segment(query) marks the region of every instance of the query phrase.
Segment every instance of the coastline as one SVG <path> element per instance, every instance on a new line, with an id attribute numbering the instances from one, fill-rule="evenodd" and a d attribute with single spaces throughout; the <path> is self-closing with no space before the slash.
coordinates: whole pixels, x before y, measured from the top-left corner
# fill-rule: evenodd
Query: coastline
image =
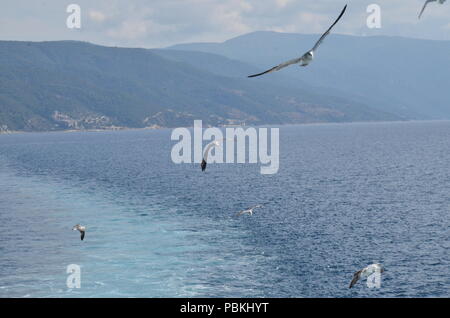
<path id="1" fill-rule="evenodd" d="M 159 127 L 144 127 L 142 128 L 124 127 L 108 129 L 75 129 L 59 130 L 37 131 L 23 131 L 19 130 L 9 131 L 0 131 L 0 135 L 20 134 L 37 133 L 67 133 L 88 132 L 108 132 L 119 131 L 140 130 L 151 130 L 166 129 L 169 127 L 163 127 L 157 126 Z"/>
<path id="2" fill-rule="evenodd" d="M 279 127 L 302 126 L 310 126 L 333 125 L 352 125 L 365 124 L 408 123 L 416 123 L 439 122 L 450 122 L 450 119 L 435 119 L 419 120 L 413 119 L 415 120 L 404 120 L 382 121 L 363 121 L 341 122 L 318 122 L 304 123 L 290 124 L 292 123 L 284 124 L 261 124 L 253 126 L 251 125 L 243 125 L 231 126 L 233 127 Z M 110 129 L 72 129 L 62 130 L 40 131 L 20 131 L 15 130 L 7 131 L 0 131 L 0 135 L 13 135 L 18 134 L 41 133 L 69 133 L 92 132 L 105 132 L 128 131 L 153 130 L 159 130 L 179 128 L 186 128 L 190 129 L 194 126 L 167 127 L 161 126 L 153 126 L 151 127 L 144 127 L 140 128 L 130 127 L 118 127 Z M 223 126 L 218 126 L 218 128 L 229 128 L 230 126 L 225 125 Z"/>

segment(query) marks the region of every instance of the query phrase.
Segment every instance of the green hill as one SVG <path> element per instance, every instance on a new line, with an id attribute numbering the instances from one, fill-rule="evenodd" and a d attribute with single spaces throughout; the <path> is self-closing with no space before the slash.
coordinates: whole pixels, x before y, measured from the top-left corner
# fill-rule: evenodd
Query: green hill
<path id="1" fill-rule="evenodd" d="M 10 130 L 41 131 L 71 129 L 134 127 L 138 128 L 155 126 L 166 127 L 192 126 L 194 119 L 203 119 L 204 125 L 245 124 L 266 124 L 384 120 L 398 119 L 393 115 L 369 108 L 362 103 L 340 96 L 328 95 L 319 90 L 314 91 L 300 86 L 288 86 L 267 81 L 252 81 L 239 75 L 238 70 L 256 70 L 253 66 L 217 55 L 198 52 L 186 52 L 166 53 L 162 50 L 153 50 L 105 47 L 75 41 L 45 42 L 22 42 L 0 41 L 0 126 Z M 230 70 L 220 75 L 219 69 Z"/>

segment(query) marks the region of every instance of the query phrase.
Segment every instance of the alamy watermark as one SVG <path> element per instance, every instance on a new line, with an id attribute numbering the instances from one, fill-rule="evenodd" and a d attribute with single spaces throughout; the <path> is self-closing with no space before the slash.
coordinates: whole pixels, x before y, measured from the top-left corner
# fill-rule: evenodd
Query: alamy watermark
<path id="1" fill-rule="evenodd" d="M 375 29 L 373 28 L 379 29 L 382 27 L 381 20 L 381 7 L 377 4 L 372 4 L 367 7 L 367 8 L 366 12 L 371 14 L 367 17 L 366 23 L 368 28 L 371 29 Z"/>
<path id="2" fill-rule="evenodd" d="M 71 264 L 67 266 L 66 273 L 70 275 L 67 277 L 66 284 L 69 289 L 72 289 L 77 288 L 77 289 L 81 288 L 81 268 L 79 265 L 75 264 Z"/>
<path id="3" fill-rule="evenodd" d="M 66 18 L 66 24 L 67 28 L 72 29 L 80 29 L 81 27 L 81 7 L 77 4 L 71 4 L 67 6 L 66 11 L 66 12 L 71 14 Z"/>
<path id="4" fill-rule="evenodd" d="M 374 288 L 381 288 L 381 272 L 379 271 L 377 271 L 367 277 L 367 282 L 366 280 L 367 287 L 371 289 Z"/>
<path id="5" fill-rule="evenodd" d="M 171 138 L 172 141 L 179 141 L 172 147 L 171 156 L 172 161 L 177 164 L 186 163 L 201 163 L 204 158 L 204 154 L 203 141 L 224 141 L 226 152 L 225 161 L 224 158 L 223 145 L 215 147 L 207 157 L 207 163 L 246 163 L 248 158 L 248 163 L 254 164 L 261 163 L 260 174 L 274 174 L 278 172 L 279 168 L 279 128 L 270 128 L 270 146 L 269 139 L 268 128 L 259 128 L 249 127 L 245 129 L 241 127 L 225 128 L 225 137 L 222 130 L 218 128 L 208 128 L 203 131 L 202 120 L 194 120 L 193 136 L 189 128 L 177 128 L 172 131 Z"/>

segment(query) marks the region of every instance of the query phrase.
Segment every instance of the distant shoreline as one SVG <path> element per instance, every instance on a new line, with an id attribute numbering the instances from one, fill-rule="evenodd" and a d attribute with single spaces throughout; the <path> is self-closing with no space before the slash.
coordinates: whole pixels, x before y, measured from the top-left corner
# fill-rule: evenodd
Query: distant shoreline
<path id="1" fill-rule="evenodd" d="M 217 128 L 222 128 L 239 127 L 243 128 L 248 127 L 278 127 L 301 126 L 308 126 L 331 125 L 343 125 L 372 124 L 400 123 L 416 123 L 439 122 L 450 122 L 450 119 L 437 119 L 433 120 L 406 120 L 384 121 L 364 121 L 342 122 L 315 122 L 309 123 L 287 124 L 264 124 L 260 125 L 230 126 L 217 126 Z M 148 127 L 138 128 L 128 127 L 124 127 L 113 129 L 82 129 L 78 130 L 74 129 L 61 130 L 41 131 L 1 131 L 0 135 L 14 135 L 19 134 L 42 133 L 68 133 L 91 132 L 106 132 L 129 131 L 154 130 L 160 130 L 180 128 L 193 128 L 193 126 L 167 127 L 157 126 L 159 127 Z"/>
<path id="2" fill-rule="evenodd" d="M 27 133 L 25 134 L 32 133 L 66 133 L 87 132 L 111 132 L 118 131 L 139 130 L 150 130 L 167 129 L 167 127 L 145 127 L 141 128 L 125 127 L 120 127 L 122 128 L 106 129 L 73 129 L 59 130 L 37 131 L 26 131 L 22 130 L 16 131 L 18 130 L 10 131 L 0 131 L 0 135 L 16 134 Z"/>

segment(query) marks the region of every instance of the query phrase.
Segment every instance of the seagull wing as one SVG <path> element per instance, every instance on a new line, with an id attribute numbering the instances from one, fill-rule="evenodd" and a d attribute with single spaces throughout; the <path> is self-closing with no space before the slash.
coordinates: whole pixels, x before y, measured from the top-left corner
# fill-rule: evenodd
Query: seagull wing
<path id="1" fill-rule="evenodd" d="M 207 163 L 208 156 L 211 149 L 212 148 L 215 146 L 220 146 L 220 144 L 225 138 L 221 139 L 223 140 L 215 140 L 208 144 L 205 148 L 204 154 L 203 155 L 203 159 L 201 165 L 202 171 L 205 171 Z"/>
<path id="2" fill-rule="evenodd" d="M 424 4 L 424 5 L 419 15 L 419 19 L 420 19 L 427 6 L 430 2 L 434 2 L 438 0 L 427 0 Z"/>
<path id="3" fill-rule="evenodd" d="M 351 282 L 349 288 L 351 288 L 356 284 L 360 277 L 362 270 L 359 271 L 355 273 Z"/>
<path id="4" fill-rule="evenodd" d="M 85 236 L 85 231 L 80 231 L 81 235 L 81 240 L 83 240 Z"/>
<path id="5" fill-rule="evenodd" d="M 248 209 L 246 210 L 242 210 L 236 214 L 238 215 L 236 216 L 240 216 L 247 213 L 250 213 L 250 210 Z"/>
<path id="6" fill-rule="evenodd" d="M 317 42 L 313 48 L 312 51 L 315 51 L 320 45 L 323 41 L 330 33 L 332 29 L 338 22 L 341 19 L 345 12 L 347 8 L 347 6 L 346 4 L 339 16 L 336 20 L 331 26 L 321 37 Z"/>
<path id="7" fill-rule="evenodd" d="M 281 70 L 282 69 L 293 64 L 300 63 L 298 62 L 302 61 L 303 57 L 299 57 L 301 58 L 296 58 L 283 63 L 268 70 L 261 73 L 256 74 L 248 76 L 250 78 L 260 76 L 269 73 Z"/>
<path id="8" fill-rule="evenodd" d="M 220 144 L 219 145 L 219 140 L 215 140 L 213 141 L 206 146 L 205 149 L 203 157 L 204 162 L 205 161 L 207 161 L 208 155 L 212 147 L 213 148 L 215 146 L 219 146 Z"/>

